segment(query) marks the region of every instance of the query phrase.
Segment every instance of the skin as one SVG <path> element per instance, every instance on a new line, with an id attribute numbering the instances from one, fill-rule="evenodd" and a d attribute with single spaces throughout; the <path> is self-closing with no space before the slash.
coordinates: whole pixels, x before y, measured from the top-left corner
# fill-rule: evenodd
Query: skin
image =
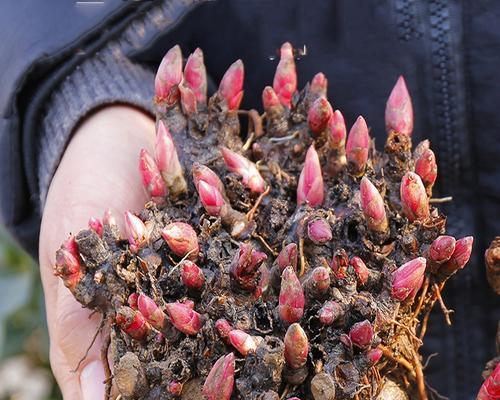
<path id="1" fill-rule="evenodd" d="M 98 315 L 90 317 L 90 312 L 79 305 L 59 278 L 54 276 L 52 268 L 55 262 L 55 253 L 69 233 L 75 233 L 86 227 L 90 216 L 101 218 L 105 209 L 111 208 L 123 232 L 123 214 L 125 210 L 139 211 L 147 201 L 138 170 L 138 156 L 141 148 L 145 148 L 152 153 L 155 139 L 154 120 L 149 116 L 129 106 L 108 106 L 87 117 L 76 130 L 66 150 L 50 186 L 42 219 L 39 250 L 41 274 L 44 289 L 50 340 L 50 359 L 52 368 L 65 400 L 98 400 L 104 398 L 103 369 L 100 360 L 101 337 L 95 343 L 86 359 L 76 373 L 71 372 L 78 363 L 95 333 L 100 320 Z"/>

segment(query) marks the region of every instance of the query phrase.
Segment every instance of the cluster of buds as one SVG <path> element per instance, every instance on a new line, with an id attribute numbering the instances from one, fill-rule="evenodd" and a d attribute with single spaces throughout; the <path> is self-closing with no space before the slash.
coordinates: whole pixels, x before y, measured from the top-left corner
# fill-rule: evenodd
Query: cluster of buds
<path id="1" fill-rule="evenodd" d="M 54 269 L 54 275 L 61 277 L 66 287 L 73 292 L 83 276 L 84 270 L 83 272 L 80 260 L 78 246 L 73 235 L 71 235 L 62 245 L 60 249 L 56 253 L 56 259 Z"/>
<path id="2" fill-rule="evenodd" d="M 116 316 L 116 322 L 119 327 L 129 336 L 134 339 L 140 341 L 145 339 L 151 330 L 151 327 L 142 313 L 139 311 L 126 306 L 123 306 L 118 309 Z"/>
<path id="3" fill-rule="evenodd" d="M 368 158 L 370 139 L 368 128 L 365 119 L 361 116 L 359 116 L 351 128 L 347 139 L 346 148 L 346 156 L 350 173 L 355 176 L 360 176 L 364 174 Z"/>
<path id="4" fill-rule="evenodd" d="M 307 204 L 312 207 L 320 206 L 323 202 L 324 198 L 324 187 L 321 167 L 318 155 L 313 145 L 311 145 L 306 154 L 304 166 L 300 175 L 297 188 L 297 205 Z"/>
<path id="5" fill-rule="evenodd" d="M 242 183 L 254 193 L 262 193 L 265 189 L 265 183 L 255 164 L 243 156 L 230 150 L 225 147 L 221 147 L 221 152 L 225 163 L 228 169 L 242 177 Z"/>
<path id="6" fill-rule="evenodd" d="M 189 224 L 182 222 L 175 222 L 167 225 L 161 232 L 163 238 L 173 253 L 180 257 L 187 257 L 194 261 L 198 257 L 199 249 L 198 239 L 195 231 Z"/>
<path id="7" fill-rule="evenodd" d="M 413 129 L 413 109 L 411 99 L 404 78 L 400 76 L 391 92 L 391 93 L 386 104 L 385 115 L 385 123 L 387 132 L 393 131 L 411 136 Z"/>
<path id="8" fill-rule="evenodd" d="M 280 291 L 279 296 L 279 304 L 278 309 L 281 320 L 286 323 L 291 324 L 298 321 L 302 318 L 304 312 L 305 298 L 302 286 L 292 266 L 288 266 L 283 271 Z"/>
<path id="9" fill-rule="evenodd" d="M 239 250 L 236 252 L 234 257 L 230 266 L 230 276 L 239 287 L 244 290 L 251 291 L 255 290 L 257 285 L 257 280 L 259 276 L 258 272 L 261 265 L 267 258 L 267 254 L 255 250 L 250 244 L 244 243 L 240 243 Z"/>
<path id="10" fill-rule="evenodd" d="M 203 324 L 201 315 L 194 310 L 188 305 L 181 303 L 168 303 L 165 307 L 168 315 L 172 323 L 176 329 L 187 335 L 196 335 L 201 329 Z"/>
<path id="11" fill-rule="evenodd" d="M 450 258 L 440 266 L 438 274 L 444 277 L 448 277 L 464 267 L 469 260 L 472 252 L 473 240 L 473 236 L 469 236 L 463 238 L 456 241 L 454 250 Z"/>
<path id="12" fill-rule="evenodd" d="M 412 300 L 420 289 L 423 283 L 426 266 L 426 259 L 422 257 L 418 257 L 404 264 L 394 271 L 392 275 L 392 281 L 391 294 L 393 298 L 399 301 Z"/>

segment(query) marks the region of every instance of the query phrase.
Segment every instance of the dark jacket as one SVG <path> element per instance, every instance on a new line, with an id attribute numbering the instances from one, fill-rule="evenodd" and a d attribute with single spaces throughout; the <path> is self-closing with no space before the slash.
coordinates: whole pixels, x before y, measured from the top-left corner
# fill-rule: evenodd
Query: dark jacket
<path id="1" fill-rule="evenodd" d="M 297 62 L 300 87 L 318 71 L 326 72 L 329 80 L 329 93 L 335 108 L 342 110 L 349 126 L 360 113 L 366 118 L 379 147 L 384 141 L 383 111 L 386 99 L 399 73 L 405 76 L 413 98 L 415 115 L 414 143 L 428 137 L 437 155 L 439 170 L 436 196 L 452 195 L 455 201 L 442 207 L 447 216 L 450 234 L 459 237 L 472 234 L 475 238 L 475 249 L 470 263 L 447 287 L 445 297 L 449 307 L 455 310 L 453 327 L 446 327 L 439 311 L 434 313 L 425 347 L 427 353 L 439 352 L 439 356 L 431 360 L 426 370 L 430 385 L 451 399 L 472 399 L 481 381 L 481 371 L 486 361 L 494 355 L 494 334 L 499 315 L 498 301 L 486 284 L 482 257 L 489 241 L 499 232 L 500 168 L 500 120 L 498 83 L 500 79 L 500 3 L 496 1 L 453 0 L 293 1 L 236 0 L 213 1 L 194 4 L 187 0 L 174 0 L 164 3 L 111 0 L 99 5 L 62 1 L 51 3 L 23 0 L 1 5 L 0 24 L 3 34 L 0 43 L 0 153 L 0 178 L 3 183 L 0 201 L 3 221 L 21 243 L 35 255 L 41 211 L 38 161 L 45 148 L 38 137 L 40 122 L 51 96 L 63 79 L 79 65 L 120 35 L 140 18 L 144 28 L 133 43 L 124 49 L 125 56 L 135 64 L 154 68 L 168 48 L 178 42 L 186 55 L 199 46 L 204 50 L 207 70 L 217 83 L 229 64 L 239 57 L 246 63 L 245 97 L 243 106 L 260 108 L 260 94 L 263 87 L 271 82 L 276 64 L 276 50 L 283 41 L 290 41 L 297 47 L 307 46 L 307 55 Z M 149 25 L 143 16 L 154 11 L 164 22 Z"/>

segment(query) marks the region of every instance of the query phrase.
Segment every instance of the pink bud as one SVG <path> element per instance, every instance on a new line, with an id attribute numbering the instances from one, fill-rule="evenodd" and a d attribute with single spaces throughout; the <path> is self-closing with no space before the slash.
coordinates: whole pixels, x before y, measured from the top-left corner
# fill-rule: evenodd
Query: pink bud
<path id="1" fill-rule="evenodd" d="M 391 294 L 394 299 L 401 301 L 408 299 L 413 299 L 423 283 L 426 266 L 426 259 L 422 257 L 418 257 L 404 264 L 392 273 L 392 285 Z"/>
<path id="2" fill-rule="evenodd" d="M 451 236 L 444 235 L 436 238 L 432 243 L 429 250 L 429 258 L 434 262 L 440 264 L 450 259 L 455 249 L 456 242 L 455 238 Z"/>
<path id="3" fill-rule="evenodd" d="M 273 88 L 277 95 L 282 105 L 287 107 L 291 107 L 291 102 L 293 94 L 296 92 L 297 86 L 297 76 L 295 63 L 293 53 L 293 49 L 290 43 L 287 42 L 282 45 L 280 52 L 280 60 L 275 73 L 273 84 Z"/>
<path id="4" fill-rule="evenodd" d="M 219 88 L 219 94 L 225 101 L 229 110 L 234 110 L 238 109 L 242 100 L 243 96 L 244 68 L 242 60 L 238 60 L 231 65 L 222 78 Z"/>
<path id="5" fill-rule="evenodd" d="M 90 229 L 94 230 L 97 234 L 98 236 L 102 236 L 103 229 L 103 225 L 101 221 L 97 218 L 95 217 L 91 217 L 88 222 L 88 225 Z"/>
<path id="6" fill-rule="evenodd" d="M 192 116 L 198 112 L 198 108 L 196 96 L 195 92 L 189 87 L 185 85 L 185 82 L 182 82 L 178 87 L 180 92 L 181 100 L 182 112 L 188 116 Z"/>
<path id="7" fill-rule="evenodd" d="M 430 149 L 430 143 L 428 139 L 421 141 L 416 147 L 413 153 L 413 159 L 415 160 L 419 159 L 426 150 Z"/>
<path id="8" fill-rule="evenodd" d="M 193 300 L 187 298 L 180 301 L 183 305 L 191 309 L 194 309 L 195 304 Z"/>
<path id="9" fill-rule="evenodd" d="M 221 148 L 221 153 L 224 159 L 225 164 L 229 170 L 241 176 L 243 184 L 251 190 L 252 192 L 261 193 L 265 190 L 265 183 L 255 164 L 243 156 L 224 147 Z"/>
<path id="10" fill-rule="evenodd" d="M 364 285 L 367 283 L 369 276 L 369 271 L 366 265 L 362 259 L 356 256 L 352 257 L 350 261 L 350 265 L 354 268 L 356 274 L 357 280 L 360 285 Z"/>
<path id="11" fill-rule="evenodd" d="M 490 375 L 484 382 L 481 387 L 477 396 L 476 400 L 496 400 L 500 399 L 500 363 L 497 364 L 494 370 Z"/>
<path id="12" fill-rule="evenodd" d="M 199 248 L 198 239 L 195 231 L 189 224 L 182 222 L 175 222 L 167 225 L 161 232 L 162 236 L 173 253 L 180 257 L 185 257 L 189 252 L 189 259 L 196 259 L 199 252 Z"/>
<path id="13" fill-rule="evenodd" d="M 437 165 L 434 153 L 431 149 L 428 149 L 423 151 L 421 155 L 415 161 L 415 171 L 421 178 L 423 182 L 426 187 L 432 187 L 436 181 L 437 175 Z"/>
<path id="14" fill-rule="evenodd" d="M 136 293 L 131 293 L 128 298 L 127 302 L 131 309 L 138 310 L 138 301 L 139 295 Z"/>
<path id="15" fill-rule="evenodd" d="M 195 187 L 199 190 L 198 186 L 199 186 L 200 181 L 203 181 L 210 186 L 215 187 L 222 195 L 225 192 L 223 184 L 219 177 L 209 168 L 199 163 L 195 162 L 192 167 L 192 171 Z"/>
<path id="16" fill-rule="evenodd" d="M 188 58 L 184 70 L 184 83 L 193 92 L 198 103 L 206 104 L 207 98 L 207 81 L 206 70 L 204 62 L 203 51 L 198 47 Z"/>
<path id="17" fill-rule="evenodd" d="M 215 328 L 220 336 L 221 336 L 221 338 L 225 339 L 229 338 L 229 334 L 233 329 L 227 320 L 223 319 L 218 319 L 215 323 Z"/>
<path id="18" fill-rule="evenodd" d="M 182 167 L 179 161 L 178 155 L 171 135 L 167 126 L 160 120 L 157 125 L 157 135 L 155 147 L 155 159 L 159 170 L 169 190 L 174 197 L 186 191 L 187 189 L 187 185 L 184 178 Z"/>
<path id="19" fill-rule="evenodd" d="M 338 149 L 344 147 L 347 135 L 346 131 L 346 127 L 343 115 L 339 110 L 335 110 L 332 116 L 328 122 L 329 142 L 331 149 Z"/>
<path id="20" fill-rule="evenodd" d="M 279 314 L 282 321 L 290 324 L 298 321 L 302 318 L 304 311 L 305 298 L 302 286 L 294 270 L 291 266 L 287 266 L 283 272 L 279 297 Z"/>
<path id="21" fill-rule="evenodd" d="M 310 92 L 318 95 L 319 96 L 326 97 L 327 93 L 328 83 L 328 81 L 326 77 L 323 73 L 319 72 L 313 78 L 311 82 L 310 88 Z"/>
<path id="22" fill-rule="evenodd" d="M 155 100 L 158 102 L 164 102 L 168 105 L 172 105 L 177 101 L 179 96 L 178 91 L 178 86 L 182 79 L 182 54 L 179 46 L 177 45 L 168 51 L 162 60 L 158 69 L 155 79 Z"/>
<path id="23" fill-rule="evenodd" d="M 325 268 L 320 266 L 320 267 L 315 267 L 311 274 L 311 279 L 314 290 L 318 293 L 323 294 L 327 292 L 330 286 L 331 281 L 330 280 L 330 275 L 329 271 Z"/>
<path id="24" fill-rule="evenodd" d="M 365 348 L 371 345 L 374 334 L 372 326 L 368 320 L 364 320 L 364 321 L 356 323 L 353 325 L 349 333 L 349 337 L 352 343 L 356 346 L 360 348 Z"/>
<path id="25" fill-rule="evenodd" d="M 368 226 L 371 230 L 382 233 L 388 232 L 388 224 L 383 199 L 376 187 L 371 182 L 367 177 L 363 177 L 360 184 L 361 205 L 364 216 Z"/>
<path id="26" fill-rule="evenodd" d="M 403 76 L 400 76 L 390 95 L 386 104 L 385 115 L 385 121 L 386 129 L 388 132 L 392 130 L 406 135 L 411 136 L 413 129 L 413 113 L 412 102 Z"/>
<path id="27" fill-rule="evenodd" d="M 183 388 L 183 383 L 176 381 L 171 381 L 168 385 L 168 392 L 173 395 L 173 396 L 178 397 L 181 395 Z"/>
<path id="28" fill-rule="evenodd" d="M 292 369 L 298 369 L 303 367 L 306 363 L 309 350 L 309 345 L 307 335 L 298 323 L 292 323 L 287 330 L 284 339 L 284 355 L 287 365 Z"/>
<path id="29" fill-rule="evenodd" d="M 61 277 L 66 287 L 73 291 L 80 281 L 83 276 L 83 273 L 79 258 L 78 249 L 74 236 L 70 236 L 56 253 L 56 257 L 54 269 L 54 275 Z"/>
<path id="30" fill-rule="evenodd" d="M 191 308 L 181 303 L 169 303 L 165 305 L 166 311 L 169 316 L 171 321 L 175 328 L 187 335 L 196 335 L 200 330 L 202 326 L 201 315 L 195 311 Z"/>
<path id="31" fill-rule="evenodd" d="M 314 207 L 321 205 L 324 199 L 324 187 L 321 167 L 318 155 L 313 145 L 311 145 L 308 150 L 306 156 L 304 166 L 300 175 L 297 190 L 297 204 L 301 205 L 305 203 L 309 204 L 309 206 Z"/>
<path id="32" fill-rule="evenodd" d="M 316 219 L 309 222 L 308 225 L 308 237 L 314 244 L 320 245 L 329 242 L 332 238 L 332 233 L 331 228 L 328 222 L 324 219 Z"/>
<path id="33" fill-rule="evenodd" d="M 412 172 L 407 172 L 402 179 L 400 189 L 400 194 L 403 212 L 410 222 L 416 221 L 425 221 L 429 216 L 429 203 L 425 188 L 419 176 Z"/>
<path id="34" fill-rule="evenodd" d="M 370 365 L 374 365 L 375 364 L 379 361 L 383 354 L 382 350 L 378 348 L 376 348 L 369 350 L 367 353 L 367 358 Z"/>
<path id="35" fill-rule="evenodd" d="M 263 107 L 265 111 L 267 111 L 272 108 L 275 107 L 281 107 L 281 104 L 276 93 L 272 87 L 268 86 L 266 86 L 263 91 L 262 96 Z"/>
<path id="36" fill-rule="evenodd" d="M 257 271 L 262 263 L 268 258 L 266 254 L 253 249 L 252 245 L 245 243 L 240 243 L 239 250 L 236 252 L 234 257 L 230 266 L 230 272 L 231 278 L 235 280 L 242 289 L 247 290 L 254 290 L 257 285 L 257 281 L 258 276 Z"/>
<path id="37" fill-rule="evenodd" d="M 137 305 L 138 309 L 147 321 L 155 328 L 159 330 L 163 329 L 164 325 L 165 318 L 165 314 L 151 298 L 143 294 L 138 295 Z"/>
<path id="38" fill-rule="evenodd" d="M 148 234 L 147 229 L 145 225 L 142 220 L 130 212 L 128 210 L 125 214 L 125 227 L 126 233 L 130 246 L 130 250 L 135 253 L 141 248 L 147 244 L 148 240 Z"/>
<path id="39" fill-rule="evenodd" d="M 218 359 L 210 371 L 205 381 L 203 388 L 203 394 L 207 400 L 230 400 L 233 391 L 235 366 L 235 358 L 233 353 L 228 354 L 230 355 L 223 356 Z"/>
<path id="40" fill-rule="evenodd" d="M 347 139 L 346 150 L 346 155 L 349 166 L 353 174 L 358 175 L 362 175 L 364 172 L 368 158 L 368 153 L 370 142 L 370 138 L 366 122 L 362 116 L 359 116 L 353 126 L 352 126 Z"/>
<path id="41" fill-rule="evenodd" d="M 284 247 L 278 255 L 277 260 L 276 258 L 276 263 L 279 269 L 281 273 L 287 266 L 291 266 L 295 271 L 297 268 L 297 262 L 298 256 L 297 245 L 294 243 L 289 243 Z"/>
<path id="42" fill-rule="evenodd" d="M 473 236 L 469 236 L 463 238 L 456 241 L 455 248 L 451 257 L 451 258 L 442 265 L 439 270 L 439 273 L 448 276 L 463 268 L 469 260 L 471 255 L 473 243 Z"/>
<path id="43" fill-rule="evenodd" d="M 338 302 L 332 301 L 326 301 L 322 307 L 319 311 L 319 316 L 320 322 L 324 325 L 330 325 L 334 323 L 338 319 L 342 316 L 343 312 L 342 306 Z"/>
<path id="44" fill-rule="evenodd" d="M 78 245 L 74 236 L 70 235 L 63 243 L 61 247 L 66 250 L 70 252 L 70 254 L 78 260 L 79 260 L 79 252 Z"/>
<path id="45" fill-rule="evenodd" d="M 155 161 L 149 153 L 145 149 L 141 149 L 139 163 L 139 169 L 142 179 L 143 184 L 148 193 L 152 197 L 165 197 L 167 193 L 167 188 L 161 174 Z"/>
<path id="46" fill-rule="evenodd" d="M 246 356 L 251 353 L 254 353 L 257 347 L 257 343 L 250 335 L 243 331 L 235 329 L 229 332 L 229 339 L 231 344 L 238 352 L 244 356 Z"/>
<path id="47" fill-rule="evenodd" d="M 144 340 L 150 331 L 150 327 L 148 323 L 142 314 L 138 311 L 132 309 L 126 306 L 119 307 L 116 317 L 116 322 L 123 332 L 124 332 L 132 338 L 136 340 Z"/>
<path id="48" fill-rule="evenodd" d="M 117 227 L 117 222 L 115 217 L 110 209 L 107 209 L 104 214 L 102 222 L 103 222 L 103 226 L 113 227 Z"/>
<path id="49" fill-rule="evenodd" d="M 331 117 L 333 113 L 333 109 L 328 101 L 325 97 L 320 97 L 315 100 L 308 112 L 308 124 L 309 128 L 314 135 L 318 135 L 322 133 L 326 128 Z"/>
<path id="50" fill-rule="evenodd" d="M 204 181 L 200 181 L 198 185 L 198 191 L 200 200 L 206 211 L 209 215 L 214 216 L 219 216 L 221 213 L 222 207 L 226 204 L 221 194 L 217 188 L 208 184 Z"/>
<path id="51" fill-rule="evenodd" d="M 182 263 L 181 278 L 184 285 L 189 288 L 197 290 L 201 288 L 205 281 L 205 277 L 201 268 L 194 263 L 188 260 L 184 260 Z"/>
<path id="52" fill-rule="evenodd" d="M 348 255 L 344 249 L 339 249 L 334 253 L 331 264 L 331 268 L 334 274 L 337 279 L 345 279 L 347 275 L 347 271 L 349 263 Z"/>

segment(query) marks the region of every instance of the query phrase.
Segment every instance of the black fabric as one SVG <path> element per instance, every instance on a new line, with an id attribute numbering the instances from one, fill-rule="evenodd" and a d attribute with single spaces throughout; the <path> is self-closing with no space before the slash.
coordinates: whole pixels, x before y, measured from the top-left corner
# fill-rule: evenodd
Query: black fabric
<path id="1" fill-rule="evenodd" d="M 307 55 L 297 62 L 300 87 L 318 71 L 326 72 L 329 80 L 329 95 L 335 108 L 342 110 L 349 126 L 360 113 L 365 116 L 379 147 L 384 143 L 383 113 L 386 99 L 399 74 L 405 75 L 414 101 L 415 119 L 414 141 L 429 137 L 437 154 L 439 174 L 436 196 L 452 195 L 455 201 L 442 207 L 449 216 L 450 233 L 456 236 L 475 235 L 475 248 L 470 264 L 451 281 L 445 292 L 445 299 L 456 312 L 453 316 L 454 326 L 446 327 L 439 309 L 433 314 L 425 348 L 427 354 L 438 352 L 439 356 L 431 360 L 426 370 L 430 385 L 451 399 L 473 399 L 481 382 L 480 374 L 485 362 L 494 355 L 494 336 L 500 308 L 498 300 L 487 286 L 484 274 L 483 259 L 484 250 L 495 234 L 499 234 L 500 171 L 499 166 L 500 134 L 499 92 L 496 87 L 500 77 L 500 30 L 497 23 L 500 17 L 500 1 L 411 0 L 361 1 L 222 0 L 202 3 L 164 34 L 151 31 L 144 36 L 142 49 L 130 49 L 129 56 L 135 61 L 156 66 L 167 49 L 180 42 L 185 55 L 199 46 L 204 50 L 208 72 L 218 82 L 229 64 L 240 57 L 246 64 L 245 97 L 243 106 L 260 108 L 260 94 L 263 87 L 272 82 L 278 49 L 282 42 L 290 41 L 297 47 L 307 47 Z M 10 108 L 5 107 L 0 127 L 2 159 L 0 170 L 2 182 L 11 182 L 6 188 L 14 192 L 2 195 L 3 216 L 18 228 L 17 235 L 27 244 L 35 245 L 39 217 L 33 210 L 33 185 L 27 186 L 26 176 L 34 176 L 34 163 L 25 157 L 33 149 L 20 136 L 20 123 L 36 125 L 36 118 L 17 118 L 32 104 L 30 96 L 14 96 L 26 89 L 27 83 L 42 84 L 53 76 L 44 68 L 30 80 L 20 81 L 30 63 L 18 64 L 16 79 L 1 80 L 2 95 L 9 99 Z M 41 50 L 31 60 L 40 60 L 40 53 L 54 54 L 93 27 L 104 35 L 121 21 L 93 15 L 85 27 L 60 38 L 59 47 L 50 45 L 38 31 L 32 34 Z M 1 67 L 13 58 L 5 48 L 0 47 Z M 18 40 L 15 25 L 2 24 L 10 28 L 13 41 Z M 131 13 L 130 5 L 120 5 L 119 12 Z M 65 66 L 69 60 L 58 57 L 57 64 Z M 13 6 L 2 15 L 17 13 Z M 50 25 L 54 15 L 44 15 Z M 18 104 L 19 113 L 12 105 Z"/>

